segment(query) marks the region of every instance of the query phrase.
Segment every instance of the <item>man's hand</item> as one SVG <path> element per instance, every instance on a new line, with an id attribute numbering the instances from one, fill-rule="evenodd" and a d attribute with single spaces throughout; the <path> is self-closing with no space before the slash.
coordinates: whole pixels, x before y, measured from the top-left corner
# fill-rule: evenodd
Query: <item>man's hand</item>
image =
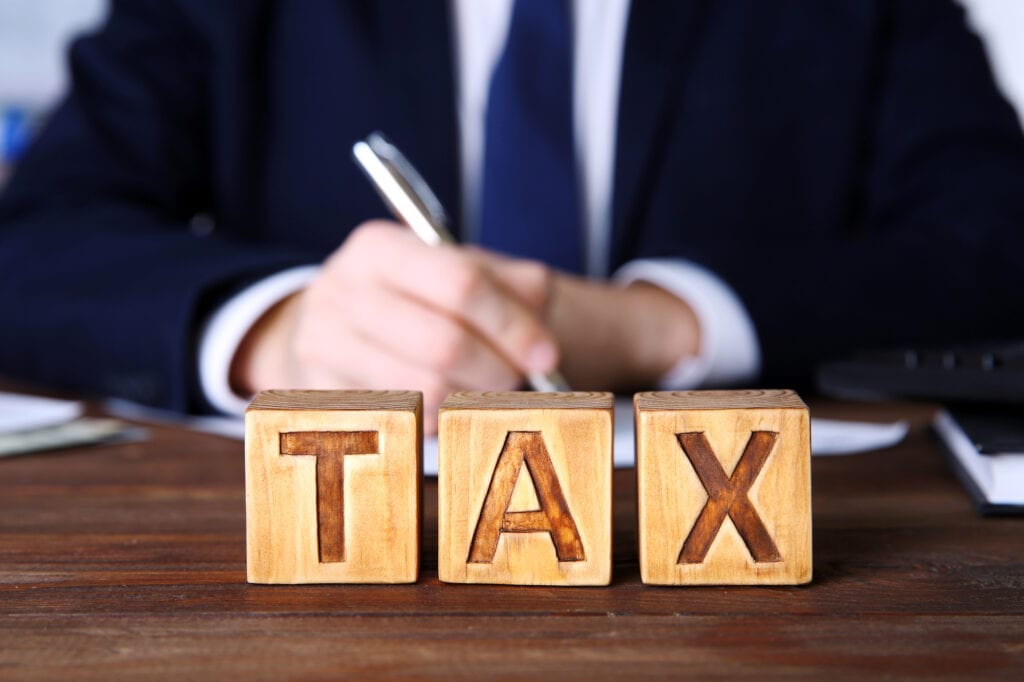
<path id="1" fill-rule="evenodd" d="M 696 315 L 688 304 L 660 287 L 639 281 L 625 287 L 559 272 L 548 269 L 550 282 L 545 313 L 545 321 L 558 340 L 562 358 L 560 369 L 573 389 L 625 392 L 653 388 L 664 375 L 684 358 L 696 356 L 700 349 L 700 329 Z M 517 262 L 500 255 L 473 247 L 469 247 L 499 278 L 514 271 L 508 267 Z M 510 280 L 505 284 L 514 288 L 517 282 Z"/>
<path id="2" fill-rule="evenodd" d="M 537 263 L 492 256 L 478 250 L 453 246 L 431 247 L 423 244 L 410 230 L 395 223 L 379 221 L 360 225 L 325 263 L 314 283 L 269 311 L 244 338 L 232 365 L 232 388 L 243 394 L 269 388 L 316 388 L 417 389 L 424 393 L 424 423 L 428 434 L 436 430 L 437 409 L 449 392 L 457 390 L 510 390 L 519 386 L 526 371 L 550 371 L 558 364 L 559 352 L 555 338 L 543 320 L 551 286 L 551 271 Z"/>
<path id="3" fill-rule="evenodd" d="M 232 387 L 243 394 L 269 388 L 311 388 L 416 389 L 424 393 L 424 422 L 426 433 L 435 433 L 438 408 L 449 392 L 460 390 L 511 390 L 520 386 L 527 371 L 548 372 L 559 364 L 573 388 L 619 391 L 651 386 L 681 359 L 699 351 L 699 329 L 693 312 L 684 302 L 655 286 L 642 284 L 620 287 L 555 272 L 536 262 L 509 258 L 472 247 L 424 245 L 410 230 L 395 223 L 379 221 L 362 224 L 327 261 L 310 287 L 278 304 L 257 323 L 242 342 L 232 365 Z"/>

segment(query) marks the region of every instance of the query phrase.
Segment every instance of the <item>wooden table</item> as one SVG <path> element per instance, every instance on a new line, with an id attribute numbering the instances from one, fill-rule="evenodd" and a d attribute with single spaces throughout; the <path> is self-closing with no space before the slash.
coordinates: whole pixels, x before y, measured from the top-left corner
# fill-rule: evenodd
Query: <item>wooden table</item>
<path id="1" fill-rule="evenodd" d="M 426 482 L 422 580 L 413 586 L 258 586 L 245 583 L 242 444 L 215 437 L 155 426 L 148 442 L 70 450 L 0 461 L 0 679 L 312 679 L 377 677 L 387 679 L 597 679 L 674 678 L 682 676 L 811 678 L 924 677 L 1024 679 L 1024 518 L 978 518 L 923 424 L 927 416 L 920 407 L 821 405 L 811 410 L 814 415 L 891 418 L 908 413 L 918 424 L 904 445 L 877 453 L 813 460 L 815 582 L 803 588 L 656 588 L 641 585 L 637 565 L 634 471 L 615 473 L 614 584 L 607 588 L 539 588 L 445 585 L 436 580 L 436 482 Z"/>

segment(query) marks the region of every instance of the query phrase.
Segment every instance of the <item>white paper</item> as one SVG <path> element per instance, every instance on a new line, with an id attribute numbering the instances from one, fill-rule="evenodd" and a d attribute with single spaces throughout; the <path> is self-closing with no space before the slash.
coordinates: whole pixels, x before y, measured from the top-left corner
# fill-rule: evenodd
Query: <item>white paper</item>
<path id="1" fill-rule="evenodd" d="M 902 421 L 891 423 L 875 423 L 821 419 L 811 419 L 812 454 L 816 456 L 827 456 L 852 454 L 894 446 L 903 440 L 908 431 L 908 424 Z M 616 468 L 627 468 L 635 465 L 635 454 L 633 403 L 631 398 L 617 398 L 615 405 L 615 430 L 613 460 Z M 437 437 L 431 437 L 424 440 L 424 475 L 437 475 Z"/>
<path id="2" fill-rule="evenodd" d="M 83 406 L 79 402 L 0 392 L 0 434 L 8 434 L 56 426 L 78 418 L 83 413 Z"/>
<path id="3" fill-rule="evenodd" d="M 904 421 L 888 423 L 876 423 L 832 420 L 828 419 L 812 419 L 811 431 L 812 435 L 812 454 L 816 456 L 827 456 L 853 454 L 895 446 L 903 440 L 908 433 L 909 425 Z"/>
<path id="4" fill-rule="evenodd" d="M 819 456 L 851 454 L 889 447 L 898 444 L 906 435 L 909 426 L 904 422 L 880 423 L 811 419 L 812 454 Z M 143 421 L 177 424 L 196 430 L 242 440 L 244 436 L 244 422 L 238 417 L 183 417 L 172 412 L 157 410 L 122 401 L 108 401 L 106 408 L 115 416 Z M 633 403 L 630 397 L 616 399 L 615 409 L 614 465 L 618 468 L 628 468 L 635 464 Z M 437 475 L 438 443 L 435 435 L 424 439 L 424 475 Z"/>
<path id="5" fill-rule="evenodd" d="M 144 428 L 135 426 L 127 427 L 122 421 L 115 419 L 91 418 L 80 418 L 52 426 L 14 433 L 0 434 L 0 458 L 26 454 L 47 450 L 70 448 L 114 441 L 121 442 L 145 440 L 148 431 Z"/>
<path id="6" fill-rule="evenodd" d="M 184 427 L 194 431 L 213 434 L 237 440 L 244 440 L 245 431 L 243 418 L 239 416 L 205 416 L 183 415 L 177 412 L 150 407 L 122 399 L 109 399 L 104 404 L 104 409 L 112 415 L 124 419 L 159 424 Z"/>

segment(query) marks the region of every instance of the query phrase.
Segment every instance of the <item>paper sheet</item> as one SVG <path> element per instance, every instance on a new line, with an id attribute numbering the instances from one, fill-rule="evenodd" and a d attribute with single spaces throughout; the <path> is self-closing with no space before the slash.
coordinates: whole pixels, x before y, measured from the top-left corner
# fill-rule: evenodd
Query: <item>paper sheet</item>
<path id="1" fill-rule="evenodd" d="M 116 419 L 83 417 L 84 407 L 80 402 L 0 392 L 0 458 L 45 451 L 76 447 L 114 441 L 141 440 L 146 437 L 146 430 L 140 427 L 130 426 Z"/>
<path id="2" fill-rule="evenodd" d="M 812 437 L 812 454 L 816 456 L 828 456 L 852 454 L 890 447 L 901 442 L 908 432 L 908 426 L 906 422 L 874 423 L 820 419 L 812 419 L 811 429 Z M 615 468 L 627 468 L 635 465 L 634 423 L 632 398 L 617 398 L 615 406 L 615 431 L 613 455 Z M 424 474 L 437 475 L 437 440 L 435 436 L 424 440 Z"/>
<path id="3" fill-rule="evenodd" d="M 907 435 L 908 425 L 904 422 L 880 423 L 811 419 L 812 453 L 816 456 L 829 456 L 851 454 L 890 447 L 899 443 Z M 193 429 L 239 439 L 245 438 L 242 419 L 230 417 L 182 417 L 173 413 L 146 408 L 122 401 L 110 401 L 107 405 L 108 410 L 122 418 L 180 424 Z M 624 397 L 616 400 L 615 411 L 614 463 L 617 468 L 632 467 L 635 461 L 634 444 L 634 428 L 632 398 Z M 424 475 L 437 475 L 437 438 L 431 437 L 424 440 Z"/>
<path id="4" fill-rule="evenodd" d="M 0 392 L 0 434 L 8 434 L 57 426 L 77 418 L 83 413 L 83 406 L 79 402 Z"/>

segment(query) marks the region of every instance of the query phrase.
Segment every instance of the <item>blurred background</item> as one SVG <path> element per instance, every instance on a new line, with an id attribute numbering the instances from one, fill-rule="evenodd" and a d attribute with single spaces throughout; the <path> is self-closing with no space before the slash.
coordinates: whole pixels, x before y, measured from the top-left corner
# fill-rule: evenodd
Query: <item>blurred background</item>
<path id="1" fill-rule="evenodd" d="M 76 34 L 96 28 L 103 21 L 109 0 L 0 0 L 0 187 L 49 110 L 62 94 L 67 84 L 65 52 L 68 43 Z M 1024 0 L 958 0 L 967 8 L 971 24 L 984 39 L 999 85 L 1016 107 L 1019 116 L 1024 123 Z"/>
<path id="2" fill-rule="evenodd" d="M 95 28 L 102 22 L 107 10 L 108 0 L 0 0 L 0 187 L 9 174 L 11 167 L 28 143 L 33 132 L 63 92 L 67 85 L 66 46 L 76 34 Z"/>

